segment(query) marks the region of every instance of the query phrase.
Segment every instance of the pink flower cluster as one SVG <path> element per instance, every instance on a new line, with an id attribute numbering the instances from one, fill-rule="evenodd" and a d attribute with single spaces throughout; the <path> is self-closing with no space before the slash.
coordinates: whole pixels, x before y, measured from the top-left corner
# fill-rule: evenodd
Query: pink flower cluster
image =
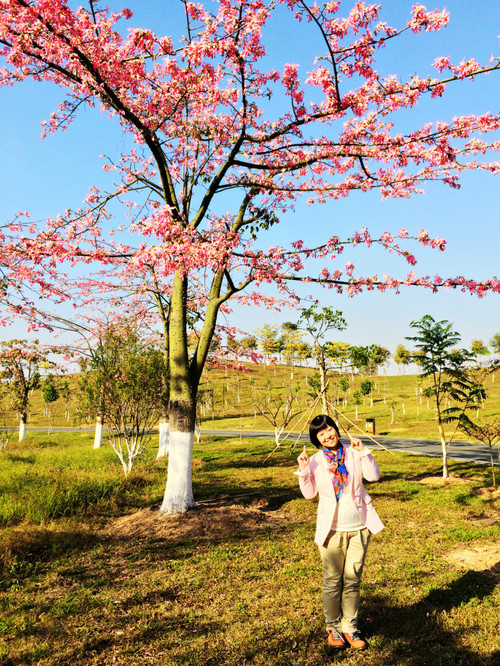
<path id="1" fill-rule="evenodd" d="M 97 108 L 118 119 L 134 148 L 103 165 L 109 176 L 119 180 L 108 193 L 92 186 L 82 206 L 47 220 L 46 226 L 27 224 L 21 215 L 0 232 L 1 300 L 15 312 L 38 319 L 31 290 L 59 301 L 76 295 L 89 305 L 95 293 L 127 293 L 145 298 L 151 293 L 170 294 L 173 275 L 189 281 L 191 295 L 200 311 L 210 303 L 211 285 L 215 283 L 221 309 L 231 296 L 268 305 L 264 295 L 243 295 L 243 289 L 275 281 L 286 303 L 297 298 L 288 285 L 296 281 L 314 281 L 355 294 L 362 289 L 399 289 L 400 285 L 465 289 L 477 294 L 497 289 L 497 282 L 408 276 L 403 280 L 354 276 L 354 264 L 348 260 L 342 269 L 329 266 L 348 246 L 381 247 L 413 266 L 417 261 L 405 244 L 410 241 L 443 251 L 447 243 L 423 230 L 415 237 L 406 229 L 373 237 L 364 226 L 344 242 L 329 232 L 316 246 L 295 238 L 289 248 L 276 244 L 266 250 L 257 238 L 282 221 L 300 198 L 316 204 L 377 190 L 382 198 L 407 198 L 423 192 L 426 183 L 439 180 L 455 189 L 464 170 L 483 170 L 498 175 L 500 163 L 489 156 L 500 150 L 498 113 L 458 115 L 447 123 L 428 123 L 404 133 L 396 129 L 394 117 L 428 97 L 445 95 L 446 83 L 500 68 L 495 62 L 485 66 L 471 58 L 454 65 L 448 56 L 434 60 L 434 74 L 446 72 L 448 79 L 415 74 L 404 80 L 379 74 L 374 63 L 379 48 L 388 48 L 400 34 L 436 30 L 448 25 L 447 11 L 431 11 L 416 3 L 406 26 L 396 29 L 380 20 L 381 5 L 355 1 L 344 18 L 339 16 L 340 1 L 305 3 L 298 0 L 279 0 L 282 8 L 257 0 L 221 0 L 213 6 L 202 2 L 179 3 L 186 9 L 187 37 L 159 36 L 147 27 L 121 31 L 119 23 L 131 19 L 130 10 L 72 8 L 67 0 L 0 0 L 0 56 L 4 62 L 0 83 L 8 86 L 30 77 L 59 87 L 67 96 L 44 125 L 44 133 L 65 129 L 83 107 Z M 298 63 L 286 63 L 278 69 L 267 69 L 265 26 L 275 10 L 308 22 L 318 36 L 317 57 L 302 78 Z M 236 208 L 228 215 L 221 201 L 229 191 Z M 87 270 L 97 270 L 90 280 Z M 71 278 L 62 271 L 68 265 Z"/>
<path id="2" fill-rule="evenodd" d="M 441 10 L 428 11 L 425 6 L 416 3 L 412 8 L 412 19 L 408 23 L 408 25 L 414 33 L 420 33 L 422 30 L 427 31 L 435 31 L 447 26 L 449 22 L 449 13 L 445 10 L 439 11 Z"/>

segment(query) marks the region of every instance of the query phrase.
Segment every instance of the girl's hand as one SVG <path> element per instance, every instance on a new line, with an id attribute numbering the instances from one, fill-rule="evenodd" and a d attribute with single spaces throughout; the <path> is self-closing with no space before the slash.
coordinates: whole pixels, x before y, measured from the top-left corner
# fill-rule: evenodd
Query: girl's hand
<path id="1" fill-rule="evenodd" d="M 300 471 L 303 471 L 308 467 L 309 463 L 309 457 L 306 451 L 306 446 L 305 444 L 301 453 L 298 457 L 297 459 Z"/>
<path id="2" fill-rule="evenodd" d="M 353 449 L 359 452 L 362 452 L 365 448 L 364 444 L 363 443 L 360 439 L 353 437 L 352 438 L 349 434 L 350 443 Z"/>

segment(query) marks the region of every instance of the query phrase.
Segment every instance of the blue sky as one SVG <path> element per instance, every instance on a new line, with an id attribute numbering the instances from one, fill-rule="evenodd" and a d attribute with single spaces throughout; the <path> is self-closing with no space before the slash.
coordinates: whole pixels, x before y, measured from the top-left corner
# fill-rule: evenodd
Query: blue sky
<path id="1" fill-rule="evenodd" d="M 307 231 L 307 240 L 324 238 L 326 229 L 342 237 L 366 225 L 374 237 L 383 231 L 397 232 L 401 226 L 414 233 L 425 227 L 432 235 L 444 237 L 448 243 L 445 253 L 412 247 L 419 261 L 415 272 L 446 277 L 461 274 L 478 279 L 499 275 L 500 237 L 500 182 L 488 173 L 477 173 L 464 176 L 459 192 L 436 183 L 429 186 L 425 195 L 406 200 L 382 201 L 377 193 L 355 194 L 345 200 L 312 207 L 300 204 L 269 237 L 268 244 L 282 242 L 283 234 L 292 240 Z M 0 194 L 4 222 L 20 210 L 30 210 L 32 219 L 39 220 L 80 204 L 91 185 L 102 182 L 100 154 L 115 157 L 126 146 L 122 131 L 97 111 L 85 110 L 66 132 L 40 140 L 40 124 L 61 101 L 60 91 L 48 86 L 27 82 L 20 86 L 0 88 L 0 123 L 2 140 Z M 349 327 L 335 338 L 355 344 L 381 344 L 393 351 L 411 332 L 409 322 L 426 314 L 452 321 L 467 345 L 474 337 L 487 341 L 500 330 L 500 295 L 490 295 L 482 299 L 458 292 L 442 292 L 435 295 L 411 287 L 399 295 L 371 293 L 352 298 L 322 289 L 313 293 L 325 304 L 343 311 Z M 445 3 L 451 15 L 450 27 L 438 33 L 406 38 L 382 52 L 381 67 L 384 73 L 395 73 L 405 77 L 414 73 L 425 74 L 432 71 L 430 65 L 437 55 L 450 55 L 455 62 L 472 56 L 481 62 L 487 62 L 492 54 L 500 58 L 499 0 L 485 0 L 475 3 L 462 0 Z M 445 100 L 426 102 L 401 121 L 409 127 L 416 127 L 426 121 L 448 120 L 455 115 L 499 110 L 500 103 L 500 73 L 470 83 L 450 84 Z M 136 13 L 127 26 L 151 27 L 160 34 L 169 32 L 172 26 L 182 32 L 182 26 L 178 24 L 174 0 L 122 0 L 108 3 L 114 11 L 127 5 Z M 301 62 L 301 71 L 307 71 L 309 40 L 298 26 L 296 34 L 285 32 L 278 21 L 268 27 L 270 40 L 269 61 Z M 352 259 L 362 276 L 373 272 L 404 275 L 410 267 L 376 249 L 358 248 L 343 260 Z M 296 318 L 296 313 L 287 310 L 277 314 L 259 309 L 238 308 L 229 322 L 250 331 L 266 323 L 279 323 Z M 412 3 L 402 0 L 383 3 L 385 20 L 396 27 L 404 24 Z M 22 325 L 0 331 L 1 340 L 25 335 Z"/>

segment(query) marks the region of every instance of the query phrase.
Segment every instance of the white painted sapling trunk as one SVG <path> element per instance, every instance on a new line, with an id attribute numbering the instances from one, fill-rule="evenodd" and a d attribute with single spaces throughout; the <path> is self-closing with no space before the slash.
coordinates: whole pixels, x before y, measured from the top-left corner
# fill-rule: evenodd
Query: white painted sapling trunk
<path id="1" fill-rule="evenodd" d="M 26 419 L 25 415 L 21 415 L 21 417 L 19 427 L 19 441 L 25 441 L 26 437 Z"/>
<path id="2" fill-rule="evenodd" d="M 103 418 L 99 416 L 96 418 L 95 433 L 93 449 L 97 449 L 103 446 Z"/>
<path id="3" fill-rule="evenodd" d="M 159 423 L 159 443 L 158 452 L 156 457 L 157 459 L 168 456 L 169 436 L 169 422 L 162 418 Z"/>
<path id="4" fill-rule="evenodd" d="M 171 514 L 176 514 L 185 513 L 189 508 L 193 508 L 195 505 L 192 489 L 192 459 L 194 432 L 182 432 L 170 431 L 169 442 L 167 480 L 165 493 L 163 502 L 160 508 L 160 512 Z"/>

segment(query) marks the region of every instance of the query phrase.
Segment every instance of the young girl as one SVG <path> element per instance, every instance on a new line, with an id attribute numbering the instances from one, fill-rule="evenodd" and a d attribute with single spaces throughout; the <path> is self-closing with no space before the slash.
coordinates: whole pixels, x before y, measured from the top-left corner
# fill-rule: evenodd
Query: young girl
<path id="1" fill-rule="evenodd" d="M 309 459 L 305 445 L 298 459 L 299 469 L 297 473 L 301 491 L 305 498 L 311 499 L 319 495 L 315 541 L 319 548 L 323 566 L 323 605 L 329 646 L 340 649 L 348 643 L 355 649 L 363 649 L 367 646 L 358 629 L 357 622 L 361 576 L 370 536 L 383 529 L 383 525 L 374 508 L 371 499 L 363 487 L 363 478 L 369 481 L 377 481 L 380 477 L 380 471 L 370 451 L 359 439 L 350 438 L 350 445 L 342 444 L 337 424 L 328 415 L 319 415 L 312 420 L 309 431 L 311 443 L 320 450 Z"/>

